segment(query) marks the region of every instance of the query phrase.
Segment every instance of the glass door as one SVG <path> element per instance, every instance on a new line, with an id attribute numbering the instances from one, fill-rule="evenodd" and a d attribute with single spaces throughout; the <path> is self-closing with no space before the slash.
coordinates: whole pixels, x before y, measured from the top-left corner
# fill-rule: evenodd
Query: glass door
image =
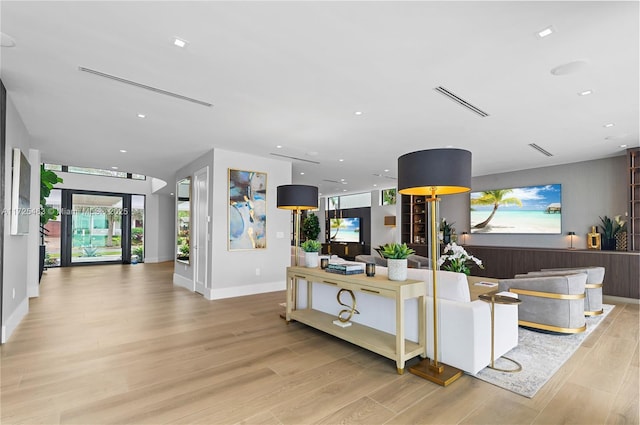
<path id="1" fill-rule="evenodd" d="M 127 216 L 129 211 L 125 208 L 123 196 L 113 195 L 100 195 L 84 193 L 71 193 L 71 227 L 70 254 L 71 264 L 103 262 L 122 262 L 123 256 L 123 217 Z"/>

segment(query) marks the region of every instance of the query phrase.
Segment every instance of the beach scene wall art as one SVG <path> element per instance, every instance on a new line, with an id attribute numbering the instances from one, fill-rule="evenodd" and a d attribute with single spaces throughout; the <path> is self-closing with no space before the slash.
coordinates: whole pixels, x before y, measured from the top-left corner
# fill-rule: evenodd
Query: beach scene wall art
<path id="1" fill-rule="evenodd" d="M 470 221 L 471 233 L 502 234 L 561 234 L 562 213 L 561 194 L 561 184 L 550 184 L 549 185 L 531 186 L 472 192 L 470 196 Z"/>

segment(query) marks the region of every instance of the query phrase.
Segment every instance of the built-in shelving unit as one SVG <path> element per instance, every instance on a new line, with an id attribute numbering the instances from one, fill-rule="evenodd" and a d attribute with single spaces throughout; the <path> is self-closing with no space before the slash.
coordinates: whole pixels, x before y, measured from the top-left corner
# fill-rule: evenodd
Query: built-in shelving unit
<path id="1" fill-rule="evenodd" d="M 427 256 L 428 246 L 428 204 L 425 196 L 402 195 L 401 202 L 401 242 L 405 243 L 417 252 L 418 255 Z"/>
<path id="2" fill-rule="evenodd" d="M 629 167 L 628 176 L 628 180 L 629 186 L 628 190 L 629 210 L 629 219 L 627 228 L 628 234 L 628 251 L 640 251 L 640 148 L 627 149 L 628 163 Z"/>

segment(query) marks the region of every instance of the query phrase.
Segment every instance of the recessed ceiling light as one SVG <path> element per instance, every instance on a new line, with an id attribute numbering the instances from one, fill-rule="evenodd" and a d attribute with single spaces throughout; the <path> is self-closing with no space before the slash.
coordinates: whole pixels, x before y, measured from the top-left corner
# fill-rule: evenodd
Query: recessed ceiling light
<path id="1" fill-rule="evenodd" d="M 384 169 L 384 172 L 388 172 L 391 170 L 387 169 Z"/>
<path id="2" fill-rule="evenodd" d="M 377 184 L 373 184 L 373 187 L 377 187 Z"/>
<path id="3" fill-rule="evenodd" d="M 171 191 L 170 196 L 174 196 L 174 193 L 172 192 Z"/>
<path id="4" fill-rule="evenodd" d="M 128 150 L 120 149 L 121 154 L 122 153 L 126 153 L 127 151 Z"/>
<path id="5" fill-rule="evenodd" d="M 340 159 L 337 161 L 342 162 L 344 161 L 344 159 Z"/>
<path id="6" fill-rule="evenodd" d="M 187 43 L 186 41 L 176 37 L 175 36 L 173 44 L 178 47 L 183 48 L 185 47 Z"/>
<path id="7" fill-rule="evenodd" d="M 146 116 L 145 114 L 138 113 L 140 114 L 137 114 L 137 117 L 142 119 L 147 117 Z"/>
<path id="8" fill-rule="evenodd" d="M 536 35 L 539 38 L 544 38 L 550 35 L 555 32 L 554 28 L 551 26 L 549 26 L 537 32 Z"/>
<path id="9" fill-rule="evenodd" d="M 282 147 L 282 145 L 277 145 L 276 147 L 277 149 L 281 149 Z"/>
<path id="10" fill-rule="evenodd" d="M 306 174 L 303 172 L 298 173 L 301 175 L 302 175 Z"/>
<path id="11" fill-rule="evenodd" d="M 358 115 L 358 116 L 363 114 L 363 112 L 361 111 L 357 111 L 353 113 L 356 115 Z"/>
<path id="12" fill-rule="evenodd" d="M 113 166 L 111 167 L 113 170 L 117 170 L 119 168 L 117 166 Z"/>
<path id="13" fill-rule="evenodd" d="M 604 125 L 603 126 L 603 127 L 608 128 L 610 128 L 614 126 L 616 124 L 612 123 L 608 123 Z"/>
<path id="14" fill-rule="evenodd" d="M 624 144 L 623 144 L 618 147 L 622 148 L 627 148 L 628 145 Z"/>
<path id="15" fill-rule="evenodd" d="M 343 178 L 339 180 L 342 182 L 343 182 L 346 180 Z"/>
<path id="16" fill-rule="evenodd" d="M 348 189 L 343 189 L 343 192 L 346 192 L 347 190 Z"/>
<path id="17" fill-rule="evenodd" d="M 585 96 L 590 95 L 594 92 L 591 90 L 584 90 L 586 91 L 579 92 L 578 95 L 581 96 Z"/>

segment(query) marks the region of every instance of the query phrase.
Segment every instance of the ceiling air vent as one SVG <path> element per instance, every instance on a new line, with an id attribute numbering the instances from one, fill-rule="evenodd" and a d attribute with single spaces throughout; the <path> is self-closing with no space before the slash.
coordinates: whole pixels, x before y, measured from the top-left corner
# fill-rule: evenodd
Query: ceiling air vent
<path id="1" fill-rule="evenodd" d="M 274 153 L 270 153 L 270 155 L 286 158 L 299 161 L 308 162 L 306 163 L 320 164 L 320 162 L 291 156 L 280 154 Z"/>
<path id="2" fill-rule="evenodd" d="M 530 143 L 529 146 L 534 149 L 545 155 L 549 157 L 553 156 L 553 154 L 552 154 L 543 148 L 534 143 Z"/>
<path id="3" fill-rule="evenodd" d="M 78 67 L 79 70 L 85 72 L 92 74 L 137 87 L 183 100 L 209 107 L 214 106 L 210 103 L 168 91 L 147 85 L 105 73 L 95 70 L 83 67 Z"/>
<path id="4" fill-rule="evenodd" d="M 478 115 L 482 117 L 486 117 L 490 115 L 489 114 L 465 100 L 456 95 L 452 92 L 442 86 L 438 86 L 433 89 L 455 102 Z"/>

